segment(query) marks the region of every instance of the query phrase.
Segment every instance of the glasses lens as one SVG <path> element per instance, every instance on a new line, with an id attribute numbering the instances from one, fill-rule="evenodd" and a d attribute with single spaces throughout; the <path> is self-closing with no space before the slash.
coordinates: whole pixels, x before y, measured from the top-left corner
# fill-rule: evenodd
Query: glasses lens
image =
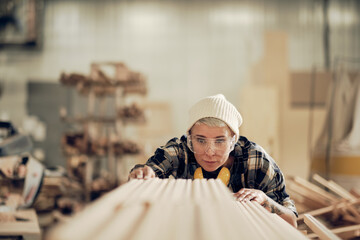
<path id="1" fill-rule="evenodd" d="M 188 139 L 188 145 L 191 150 L 195 153 L 202 154 L 204 153 L 210 149 L 214 151 L 218 154 L 224 154 L 231 151 L 233 147 L 234 140 L 234 136 L 232 139 L 226 138 L 220 138 L 212 139 L 196 136 L 192 136 L 190 135 Z"/>

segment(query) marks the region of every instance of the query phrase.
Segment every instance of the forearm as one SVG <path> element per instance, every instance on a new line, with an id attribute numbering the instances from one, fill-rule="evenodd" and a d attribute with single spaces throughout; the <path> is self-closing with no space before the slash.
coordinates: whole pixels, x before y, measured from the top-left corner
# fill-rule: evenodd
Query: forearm
<path id="1" fill-rule="evenodd" d="M 276 202 L 272 199 L 268 197 L 266 201 L 261 205 L 270 212 L 273 213 L 275 213 L 287 222 L 296 228 L 297 226 L 296 216 L 294 213 L 294 212 L 287 208 Z"/>

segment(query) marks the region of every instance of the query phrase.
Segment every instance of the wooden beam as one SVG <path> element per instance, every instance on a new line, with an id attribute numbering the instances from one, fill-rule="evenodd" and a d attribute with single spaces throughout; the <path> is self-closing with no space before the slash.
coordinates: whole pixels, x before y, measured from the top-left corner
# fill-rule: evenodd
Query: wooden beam
<path id="1" fill-rule="evenodd" d="M 328 181 L 317 174 L 313 174 L 313 179 L 327 188 L 337 194 L 341 197 L 350 200 L 356 200 L 356 198 L 345 189 L 333 181 L 332 180 Z"/>
<path id="2" fill-rule="evenodd" d="M 307 226 L 321 238 L 319 239 L 330 240 L 340 240 L 340 238 L 332 232 L 320 222 L 312 216 L 308 214 L 305 214 L 304 219 Z"/>
<path id="3" fill-rule="evenodd" d="M 294 182 L 304 187 L 310 191 L 318 196 L 320 196 L 325 199 L 329 201 L 327 202 L 335 202 L 339 199 L 337 197 L 321 188 L 314 184 L 299 177 L 294 177 Z"/>
<path id="4" fill-rule="evenodd" d="M 337 228 L 330 230 L 335 234 L 337 234 L 340 238 L 345 239 L 350 239 L 358 237 L 360 237 L 360 224 L 356 225 L 354 225 L 343 227 Z M 311 239 L 314 238 L 318 237 L 319 236 L 315 233 L 311 233 L 313 234 L 308 234 L 307 237 Z"/>
<path id="5" fill-rule="evenodd" d="M 351 205 L 360 203 L 360 199 L 355 199 L 357 200 L 346 202 L 340 202 L 327 207 L 322 208 L 307 212 L 307 214 L 314 216 L 322 215 L 323 214 L 333 211 L 337 208 L 344 208 L 349 204 Z M 304 215 L 306 214 L 300 214 L 298 218 L 298 220 L 300 220 L 304 219 Z"/>

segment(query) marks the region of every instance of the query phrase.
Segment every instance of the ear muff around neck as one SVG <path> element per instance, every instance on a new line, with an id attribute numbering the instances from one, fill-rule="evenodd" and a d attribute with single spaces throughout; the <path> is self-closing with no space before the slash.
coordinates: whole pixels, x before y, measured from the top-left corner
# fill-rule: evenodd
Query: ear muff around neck
<path id="1" fill-rule="evenodd" d="M 227 186 L 229 184 L 230 178 L 230 172 L 228 168 L 224 167 L 222 167 L 217 177 L 217 179 L 219 179 Z M 194 179 L 204 179 L 204 177 L 203 172 L 201 167 L 199 167 L 195 170 L 194 175 Z"/>

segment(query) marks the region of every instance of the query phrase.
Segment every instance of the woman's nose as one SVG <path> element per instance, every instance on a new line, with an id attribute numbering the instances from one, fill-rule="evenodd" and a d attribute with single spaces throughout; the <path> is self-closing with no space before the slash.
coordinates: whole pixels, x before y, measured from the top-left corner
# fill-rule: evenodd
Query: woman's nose
<path id="1" fill-rule="evenodd" d="M 214 147 L 212 143 L 208 143 L 205 150 L 206 155 L 212 156 L 215 155 L 215 151 Z"/>

